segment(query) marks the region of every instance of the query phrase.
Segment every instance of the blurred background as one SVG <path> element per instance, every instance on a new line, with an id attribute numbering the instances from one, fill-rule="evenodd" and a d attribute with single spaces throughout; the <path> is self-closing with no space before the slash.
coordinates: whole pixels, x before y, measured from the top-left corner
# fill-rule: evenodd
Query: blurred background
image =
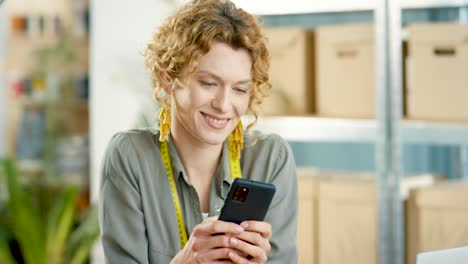
<path id="1" fill-rule="evenodd" d="M 298 167 L 300 207 L 298 240 L 300 263 L 322 264 L 345 263 L 414 263 L 417 252 L 468 245 L 468 102 L 468 0 L 426 0 L 374 1 L 368 0 L 290 1 L 236 0 L 238 6 L 259 16 L 267 38 L 271 56 L 270 80 L 273 86 L 270 96 L 262 106 L 262 116 L 254 129 L 280 134 L 291 144 Z M 25 228 L 13 223 L 22 218 L 26 227 L 35 216 L 37 226 L 47 226 L 50 222 L 63 224 L 66 228 L 43 227 L 36 237 L 41 242 L 45 232 L 55 234 L 64 251 L 56 254 L 67 263 L 72 262 L 80 249 L 87 254 L 77 260 L 84 262 L 104 263 L 98 239 L 94 204 L 98 201 L 99 169 L 106 145 L 114 133 L 132 128 L 155 126 L 157 105 L 152 99 L 152 87 L 143 60 L 143 51 L 159 24 L 181 4 L 182 0 L 103 1 L 81 0 L 5 0 L 0 5 L 0 158 L 16 157 L 4 163 L 4 172 L 0 180 L 0 205 L 2 216 L 0 239 L 0 263 L 8 263 L 5 259 L 28 263 L 27 249 L 37 247 L 26 242 Z M 31 254 L 46 258 L 40 247 Z"/>

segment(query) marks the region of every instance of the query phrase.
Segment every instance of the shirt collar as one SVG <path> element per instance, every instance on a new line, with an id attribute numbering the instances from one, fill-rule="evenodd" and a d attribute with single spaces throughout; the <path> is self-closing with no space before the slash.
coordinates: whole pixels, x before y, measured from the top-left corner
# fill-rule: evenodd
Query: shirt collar
<path id="1" fill-rule="evenodd" d="M 219 165 L 218 166 L 217 172 L 218 178 L 217 190 L 219 195 L 224 199 L 227 195 L 227 193 L 233 181 L 231 174 L 230 166 L 229 153 L 228 145 L 226 140 L 223 144 L 223 146 Z"/>
<path id="2" fill-rule="evenodd" d="M 217 179 L 216 189 L 218 193 L 223 199 L 226 197 L 233 180 L 231 176 L 228 147 L 227 139 L 223 144 L 220 161 L 217 168 L 215 175 Z M 188 182 L 186 178 L 186 173 L 180 158 L 177 152 L 172 136 L 171 137 L 170 133 L 167 139 L 172 166 L 174 173 L 175 180 L 179 180 L 180 176 L 184 177 L 184 180 Z M 156 136 L 159 137 L 159 135 Z"/>
<path id="3" fill-rule="evenodd" d="M 185 179 L 187 174 L 186 173 L 180 158 L 178 154 L 174 143 L 171 135 L 169 134 L 168 138 L 167 139 L 172 166 L 174 173 L 175 180 L 179 180 L 179 177 L 183 176 Z"/>

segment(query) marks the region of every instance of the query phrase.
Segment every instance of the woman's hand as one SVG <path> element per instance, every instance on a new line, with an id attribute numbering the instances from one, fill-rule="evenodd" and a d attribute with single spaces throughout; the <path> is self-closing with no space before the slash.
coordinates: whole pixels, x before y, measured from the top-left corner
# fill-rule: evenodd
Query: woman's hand
<path id="1" fill-rule="evenodd" d="M 231 247 L 245 254 L 236 254 L 233 252 L 228 253 L 229 258 L 233 263 L 240 264 L 266 263 L 268 254 L 271 248 L 269 241 L 271 237 L 271 226 L 268 222 L 250 221 L 246 221 L 241 224 L 245 231 L 237 235 L 233 235 L 229 242 Z M 243 256 L 248 255 L 248 258 Z"/>
<path id="2" fill-rule="evenodd" d="M 240 252 L 232 248 L 230 242 L 232 237 L 237 236 L 240 238 L 245 229 L 239 225 L 233 223 L 217 220 L 217 217 L 211 217 L 206 219 L 200 224 L 196 225 L 186 245 L 175 257 L 171 262 L 172 264 L 181 263 L 187 264 L 198 263 L 233 263 L 228 256 L 236 256 L 243 259 L 240 255 L 245 256 Z M 251 236 L 244 235 L 246 238 Z"/>

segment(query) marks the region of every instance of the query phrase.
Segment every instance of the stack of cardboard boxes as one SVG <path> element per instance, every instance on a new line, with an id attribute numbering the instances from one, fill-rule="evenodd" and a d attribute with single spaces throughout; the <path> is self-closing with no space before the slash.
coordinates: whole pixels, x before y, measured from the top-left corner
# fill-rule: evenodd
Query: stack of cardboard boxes
<path id="1" fill-rule="evenodd" d="M 268 115 L 310 115 L 345 118 L 375 118 L 376 99 L 374 28 L 372 24 L 352 24 L 350 25 L 328 26 L 318 27 L 315 31 L 295 28 L 268 28 L 264 30 L 268 40 L 272 59 L 270 77 L 272 85 L 271 98 L 266 99 L 263 114 Z M 405 63 L 403 90 L 406 118 L 430 121 L 468 121 L 468 105 L 465 101 L 468 96 L 468 38 L 468 25 L 441 23 L 439 24 L 417 24 L 408 26 L 408 52 Z"/>
<path id="2" fill-rule="evenodd" d="M 271 59 L 270 82 L 272 83 L 271 98 L 266 99 L 262 112 L 267 115 L 316 115 L 330 117 L 341 117 L 370 118 L 374 117 L 374 97 L 375 92 L 374 69 L 373 27 L 369 24 L 355 24 L 355 25 L 319 27 L 316 31 L 294 28 L 270 28 L 263 30 L 268 40 Z"/>
<path id="3" fill-rule="evenodd" d="M 315 171 L 299 170 L 299 223 L 298 227 L 299 263 L 310 264 L 357 263 L 372 264 L 378 263 L 379 238 L 377 194 L 375 176 L 362 174 L 322 173 Z M 401 197 L 404 202 L 406 224 L 405 235 L 407 242 L 407 264 L 414 264 L 416 253 L 427 250 L 432 250 L 453 247 L 468 244 L 468 183 L 447 183 L 442 181 L 442 177 L 426 174 L 404 177 L 401 182 Z"/>

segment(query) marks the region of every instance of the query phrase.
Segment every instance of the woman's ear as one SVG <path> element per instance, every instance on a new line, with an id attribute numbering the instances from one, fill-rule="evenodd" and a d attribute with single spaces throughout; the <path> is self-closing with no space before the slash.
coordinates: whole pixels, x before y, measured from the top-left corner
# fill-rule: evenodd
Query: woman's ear
<path id="1" fill-rule="evenodd" d="M 173 80 L 166 71 L 158 71 L 158 75 L 160 82 L 161 85 L 165 92 L 169 95 L 172 93 Z"/>

